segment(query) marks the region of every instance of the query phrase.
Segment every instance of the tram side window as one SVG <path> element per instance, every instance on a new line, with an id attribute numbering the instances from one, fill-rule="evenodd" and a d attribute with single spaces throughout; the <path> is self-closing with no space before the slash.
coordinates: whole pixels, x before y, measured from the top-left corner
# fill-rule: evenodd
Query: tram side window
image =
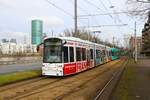
<path id="1" fill-rule="evenodd" d="M 93 49 L 90 49 L 91 59 L 93 59 Z"/>
<path id="2" fill-rule="evenodd" d="M 102 58 L 100 57 L 101 55 L 101 54 L 100 50 L 96 50 L 96 58 Z"/>
<path id="3" fill-rule="evenodd" d="M 112 56 L 115 56 L 115 52 L 111 52 Z"/>
<path id="4" fill-rule="evenodd" d="M 109 51 L 107 51 L 107 56 L 110 56 Z"/>
<path id="5" fill-rule="evenodd" d="M 105 50 L 102 50 L 102 53 L 101 53 L 103 57 L 106 55 L 105 52 Z"/>
<path id="6" fill-rule="evenodd" d="M 103 51 L 103 55 L 105 56 L 106 55 L 106 51 L 104 49 Z"/>
<path id="7" fill-rule="evenodd" d="M 68 47 L 63 47 L 64 53 L 64 63 L 68 63 Z"/>
<path id="8" fill-rule="evenodd" d="M 112 56 L 111 50 L 110 52 L 109 50 L 109 55 Z"/>
<path id="9" fill-rule="evenodd" d="M 86 60 L 86 49 L 84 48 L 82 48 L 82 60 Z"/>
<path id="10" fill-rule="evenodd" d="M 74 62 L 74 48 L 72 47 L 70 47 L 69 51 L 70 49 L 70 62 Z"/>
<path id="11" fill-rule="evenodd" d="M 76 59 L 77 61 L 81 61 L 81 50 L 78 46 L 76 49 Z"/>

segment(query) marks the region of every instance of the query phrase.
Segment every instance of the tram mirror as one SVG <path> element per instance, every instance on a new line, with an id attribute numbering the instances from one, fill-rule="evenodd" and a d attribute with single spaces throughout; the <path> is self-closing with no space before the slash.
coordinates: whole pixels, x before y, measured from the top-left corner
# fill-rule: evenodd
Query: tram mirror
<path id="1" fill-rule="evenodd" d="M 68 42 L 65 41 L 63 41 L 62 45 L 64 45 Z"/>

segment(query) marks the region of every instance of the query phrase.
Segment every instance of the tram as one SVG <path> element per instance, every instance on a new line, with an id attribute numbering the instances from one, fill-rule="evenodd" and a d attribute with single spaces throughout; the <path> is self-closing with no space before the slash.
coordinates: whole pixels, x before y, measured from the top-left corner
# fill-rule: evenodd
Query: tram
<path id="1" fill-rule="evenodd" d="M 116 48 L 111 48 L 111 59 L 114 60 L 119 59 L 119 56 L 120 50 Z"/>
<path id="2" fill-rule="evenodd" d="M 44 40 L 43 60 L 42 73 L 42 75 L 51 76 L 64 76 L 73 74 L 81 72 L 89 69 L 99 65 L 116 59 L 112 59 L 112 48 L 104 45 L 100 44 L 93 43 L 88 41 L 73 37 L 52 37 Z"/>

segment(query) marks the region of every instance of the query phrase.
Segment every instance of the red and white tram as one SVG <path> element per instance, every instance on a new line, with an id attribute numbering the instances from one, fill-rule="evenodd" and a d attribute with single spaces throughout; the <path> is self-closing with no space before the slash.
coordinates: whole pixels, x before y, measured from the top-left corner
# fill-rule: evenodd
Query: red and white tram
<path id="1" fill-rule="evenodd" d="M 109 47 L 102 45 L 79 39 L 80 38 L 68 37 L 51 37 L 53 38 L 48 38 L 44 40 L 43 60 L 42 75 L 55 76 L 63 76 L 78 73 L 82 71 L 86 70 L 100 64 L 110 61 L 110 47 Z"/>

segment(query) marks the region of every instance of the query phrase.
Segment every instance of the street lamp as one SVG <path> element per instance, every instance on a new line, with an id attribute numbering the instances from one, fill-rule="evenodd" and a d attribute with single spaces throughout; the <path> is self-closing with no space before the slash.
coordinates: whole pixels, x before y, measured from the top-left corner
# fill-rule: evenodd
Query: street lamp
<path id="1" fill-rule="evenodd" d="M 94 34 L 95 44 L 96 42 L 96 37 L 95 33 L 101 33 L 101 31 L 92 31 Z"/>
<path id="2" fill-rule="evenodd" d="M 114 8 L 116 6 L 111 6 L 108 8 Z"/>

